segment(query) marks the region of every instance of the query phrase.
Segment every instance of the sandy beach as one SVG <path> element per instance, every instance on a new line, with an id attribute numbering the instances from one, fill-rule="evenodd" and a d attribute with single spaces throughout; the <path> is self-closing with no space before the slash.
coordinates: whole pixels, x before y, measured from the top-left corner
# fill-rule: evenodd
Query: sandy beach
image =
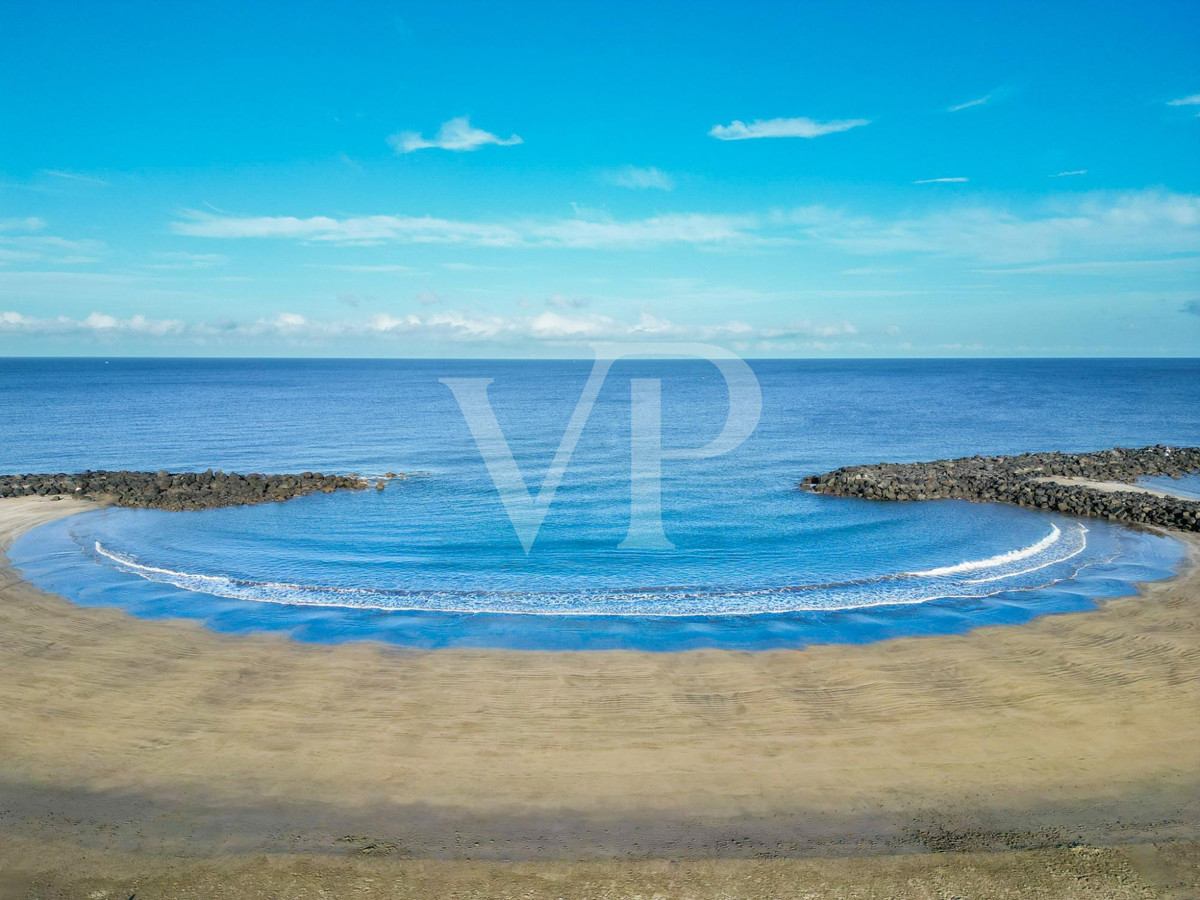
<path id="1" fill-rule="evenodd" d="M 0 569 L 0 896 L 77 896 L 138 887 L 138 896 L 236 896 L 288 886 L 288 896 L 318 896 L 319 889 L 382 896 L 629 896 L 629 892 L 694 896 L 945 896 L 1001 896 L 1015 884 L 1056 897 L 1195 897 L 1200 829 L 1200 581 L 1195 539 L 1183 574 L 1088 612 L 1044 617 L 1024 626 L 983 628 L 965 635 L 756 653 L 701 651 L 670 654 L 467 651 L 407 652 L 372 644 L 304 645 L 277 636 L 219 636 L 191 622 L 138 620 L 114 609 L 85 609 L 35 589 L 7 567 Z M 31 526 L 87 507 L 79 501 L 0 500 L 0 551 Z"/>
<path id="2" fill-rule="evenodd" d="M 0 42 L 0 392 L 0 900 L 1200 900 L 1200 67 L 1200 3 L 596 2 L 272 4 L 6 3 Z"/>

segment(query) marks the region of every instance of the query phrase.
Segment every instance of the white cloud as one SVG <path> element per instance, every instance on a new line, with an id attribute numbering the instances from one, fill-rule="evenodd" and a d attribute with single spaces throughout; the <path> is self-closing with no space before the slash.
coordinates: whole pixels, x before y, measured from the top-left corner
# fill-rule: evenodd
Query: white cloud
<path id="1" fill-rule="evenodd" d="M 468 117 L 464 116 L 451 119 L 442 124 L 437 133 L 432 138 L 426 139 L 422 134 L 412 131 L 404 131 L 391 135 L 387 140 L 397 153 L 404 154 L 430 148 L 454 151 L 473 151 L 485 145 L 512 146 L 523 143 L 522 139 L 514 134 L 507 138 L 502 138 L 492 133 L 471 126 Z"/>
<path id="2" fill-rule="evenodd" d="M 185 323 L 179 320 L 154 320 L 139 315 L 124 319 L 96 311 L 82 320 L 67 317 L 39 318 L 12 311 L 0 312 L 0 335 L 93 337 L 99 339 L 130 335 L 187 340 L 199 344 L 267 338 L 307 344 L 319 344 L 338 339 L 379 340 L 406 337 L 418 342 L 446 342 L 519 344 L 524 341 L 576 344 L 596 340 L 627 340 L 645 338 L 687 341 L 786 341 L 814 338 L 837 341 L 857 334 L 857 328 L 848 322 L 814 322 L 806 320 L 779 326 L 758 327 L 739 321 L 710 324 L 679 325 L 645 310 L 632 321 L 591 313 L 545 311 L 532 315 L 506 316 L 459 309 L 425 315 L 380 313 L 357 319 L 313 320 L 299 313 L 284 312 L 247 322 L 223 321 Z"/>
<path id="3" fill-rule="evenodd" d="M 1069 177 L 1086 175 L 1089 171 L 1086 169 L 1075 170 L 1061 171 L 1049 177 Z"/>
<path id="4" fill-rule="evenodd" d="M 843 132 L 856 127 L 868 125 L 870 120 L 860 119 L 836 120 L 823 122 L 804 117 L 763 120 L 755 120 L 747 124 L 737 119 L 728 125 L 716 125 L 709 131 L 709 135 L 720 140 L 741 140 L 763 138 L 813 138 L 833 133 Z"/>
<path id="5" fill-rule="evenodd" d="M 637 220 L 622 221 L 603 219 L 526 220 L 507 223 L 474 222 L 396 215 L 381 215 L 338 218 L 323 216 L 304 218 L 281 216 L 251 217 L 218 216 L 192 211 L 186 219 L 171 224 L 175 234 L 220 239 L 267 238 L 364 245 L 390 243 L 458 244 L 489 247 L 636 248 L 667 244 L 699 244 L 697 245 L 761 241 L 751 233 L 756 221 L 751 217 L 693 214 L 670 214 Z"/>
<path id="6" fill-rule="evenodd" d="M 420 320 L 415 314 L 402 317 L 397 317 L 387 314 L 379 314 L 368 320 L 367 327 L 372 331 L 385 332 L 410 329 L 420 325 Z"/>
<path id="7" fill-rule="evenodd" d="M 970 180 L 966 177 L 957 176 L 955 177 L 943 177 L 927 179 L 917 180 L 911 183 L 916 184 L 953 183 L 965 183 Z"/>
<path id="8" fill-rule="evenodd" d="M 989 94 L 982 97 L 959 104 L 949 107 L 946 111 L 951 113 L 978 106 L 984 105 L 990 100 L 992 95 Z"/>
<path id="9" fill-rule="evenodd" d="M 963 343 L 945 343 L 938 345 L 939 348 L 945 350 L 953 352 L 974 351 L 980 351 L 984 349 L 984 345 L 980 343 L 965 344 Z"/>
<path id="10" fill-rule="evenodd" d="M 696 244 L 743 243 L 757 240 L 748 232 L 755 227 L 753 217 L 698 214 L 666 214 L 645 219 L 628 221 L 602 221 L 582 219 L 569 219 L 543 225 L 533 225 L 526 229 L 528 243 L 581 248 L 620 247 L 639 247 L 666 244 Z"/>
<path id="11" fill-rule="evenodd" d="M 457 311 L 432 314 L 424 320 L 425 330 L 437 334 L 444 334 L 460 340 L 487 340 L 496 338 L 514 330 L 514 323 L 504 317 Z M 417 328 L 423 324 L 414 316 Z"/>
<path id="12" fill-rule="evenodd" d="M 633 189 L 656 189 L 670 191 L 674 189 L 675 185 L 674 179 L 668 174 L 655 167 L 646 167 L 626 166 L 607 173 L 607 178 L 613 185 Z"/>
<path id="13" fill-rule="evenodd" d="M 0 315 L 0 334 L 47 335 L 89 335 L 98 336 L 135 335 L 161 337 L 183 334 L 187 327 L 182 321 L 171 319 L 151 319 L 141 315 L 121 319 L 104 313 L 94 312 L 83 319 L 74 319 L 64 316 L 49 318 L 38 318 L 11 311 L 2 311 Z"/>
<path id="14" fill-rule="evenodd" d="M 809 337 L 819 337 L 823 338 L 846 337 L 855 335 L 859 332 L 856 327 L 848 322 L 832 323 L 814 323 L 808 320 L 804 320 L 782 328 L 768 329 L 760 333 L 762 337 L 774 339 Z"/>
<path id="15" fill-rule="evenodd" d="M 534 316 L 528 323 L 529 334 L 536 339 L 557 341 L 568 340 L 620 339 L 653 336 L 668 339 L 681 339 L 686 335 L 698 334 L 701 329 L 690 330 L 678 327 L 669 321 L 647 312 L 641 313 L 636 321 L 629 323 L 621 322 L 607 315 L 593 314 L 568 315 L 547 311 Z"/>
<path id="16" fill-rule="evenodd" d="M 599 315 L 569 317 L 553 312 L 547 311 L 536 316 L 531 320 L 530 329 L 534 336 L 543 339 L 560 339 L 567 338 L 582 339 L 606 337 L 610 336 L 616 323 L 611 317 Z"/>
<path id="17" fill-rule="evenodd" d="M 1182 97 L 1168 101 L 1166 105 L 1173 106 L 1187 106 L 1200 105 L 1200 94 L 1196 94 Z"/>

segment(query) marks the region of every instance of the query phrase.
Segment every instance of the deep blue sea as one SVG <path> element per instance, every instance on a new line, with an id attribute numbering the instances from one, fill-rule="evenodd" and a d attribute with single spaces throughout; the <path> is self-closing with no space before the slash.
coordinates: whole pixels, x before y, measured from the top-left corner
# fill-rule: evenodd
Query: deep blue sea
<path id="1" fill-rule="evenodd" d="M 222 632 L 279 631 L 307 641 L 377 640 L 410 647 L 678 650 L 699 647 L 757 649 L 954 632 L 1094 606 L 1096 599 L 1128 593 L 1135 581 L 1167 577 L 1183 556 L 1179 542 L 1107 523 L 995 505 L 950 501 L 896 504 L 814 496 L 795 489 L 802 476 L 848 464 L 1060 449 L 1077 451 L 1155 443 L 1200 445 L 1200 360 L 1013 361 L 753 361 L 762 396 L 762 416 L 748 441 L 713 458 L 671 459 L 669 450 L 701 446 L 718 435 L 730 411 L 722 375 L 708 362 L 683 360 L 620 361 L 607 376 L 529 553 L 524 550 L 446 378 L 490 378 L 490 405 L 527 487 L 536 496 L 588 379 L 592 361 L 0 360 L 0 472 L 66 472 L 106 468 L 263 472 L 420 473 L 385 488 L 200 512 L 105 509 L 52 523 L 20 537 L 8 555 L 31 581 L 83 605 L 119 607 L 139 616 L 192 618 Z M 661 381 L 662 530 L 674 549 L 622 549 L 631 514 L 631 384 L 631 378 Z"/>

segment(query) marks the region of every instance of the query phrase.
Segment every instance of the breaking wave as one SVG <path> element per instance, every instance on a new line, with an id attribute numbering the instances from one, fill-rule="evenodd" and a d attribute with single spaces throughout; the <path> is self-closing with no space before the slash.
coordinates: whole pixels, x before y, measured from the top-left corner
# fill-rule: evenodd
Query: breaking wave
<path id="1" fill-rule="evenodd" d="M 1081 569 L 1071 562 L 1087 548 L 1087 528 L 1079 522 L 1060 528 L 1052 523 L 1050 532 L 1032 544 L 989 557 L 928 569 L 838 582 L 746 588 L 733 585 L 645 587 L 551 591 L 455 590 L 337 587 L 242 579 L 231 576 L 194 573 L 146 564 L 134 556 L 94 542 L 92 549 L 97 561 L 150 581 L 225 598 L 284 605 L 417 612 L 509 614 L 513 615 L 666 617 L 774 615 L 808 611 L 830 611 L 917 604 L 936 600 L 982 598 L 1004 592 L 1035 590 L 1074 576 Z"/>
<path id="2" fill-rule="evenodd" d="M 913 577 L 940 577 L 986 569 L 991 569 L 1035 556 L 1051 547 L 1061 539 L 1061 530 L 1055 525 L 1051 525 L 1051 532 L 1035 543 L 1026 547 L 984 559 L 968 561 L 944 567 L 910 573 Z"/>

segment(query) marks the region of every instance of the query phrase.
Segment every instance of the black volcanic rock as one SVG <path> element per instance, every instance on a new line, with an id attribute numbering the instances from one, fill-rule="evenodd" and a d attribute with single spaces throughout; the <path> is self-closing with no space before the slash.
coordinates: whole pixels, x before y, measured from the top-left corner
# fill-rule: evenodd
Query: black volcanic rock
<path id="1" fill-rule="evenodd" d="M 0 476 L 0 498 L 30 496 L 52 496 L 65 495 L 114 502 L 117 506 L 180 510 L 194 510 L 279 501 L 318 492 L 330 493 L 340 489 L 360 490 L 367 487 L 367 481 L 356 476 L 334 475 L 307 472 L 300 475 L 227 474 L 209 469 L 201 473 L 184 473 L 121 471 L 90 471 L 78 474 L 33 474 Z"/>
<path id="2" fill-rule="evenodd" d="M 1200 448 L 1156 445 L 1139 449 L 1119 448 L 1091 453 L 1034 453 L 1015 456 L 969 457 L 923 463 L 889 463 L 844 467 L 828 473 L 806 476 L 799 488 L 816 493 L 864 499 L 898 501 L 949 499 L 1004 502 L 1077 515 L 1200 532 L 1200 501 L 1158 496 L 1140 491 L 1104 491 L 1086 486 L 1054 483 L 1054 478 L 1076 478 L 1099 482 L 1133 483 L 1138 477 L 1149 475 L 1176 476 L 1200 472 Z"/>

